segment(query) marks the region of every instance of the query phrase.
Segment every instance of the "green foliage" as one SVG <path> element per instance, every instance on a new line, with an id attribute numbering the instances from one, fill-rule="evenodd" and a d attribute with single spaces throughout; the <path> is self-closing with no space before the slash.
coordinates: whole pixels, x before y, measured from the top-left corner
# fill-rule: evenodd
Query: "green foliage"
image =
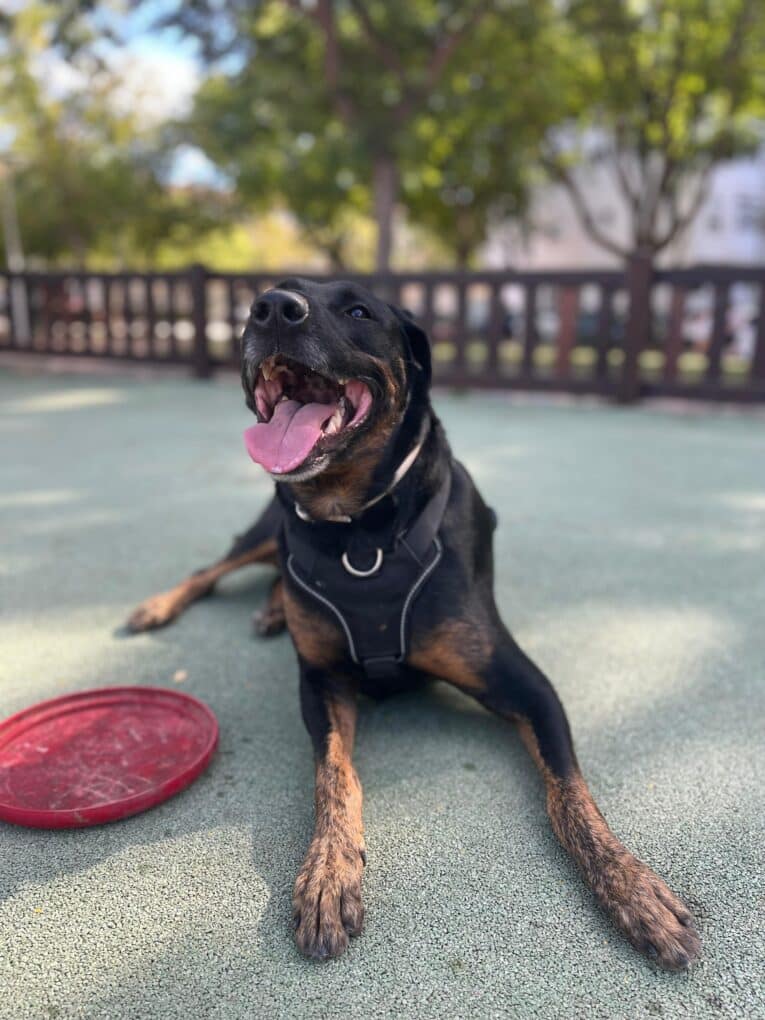
<path id="1" fill-rule="evenodd" d="M 427 226 L 449 246 L 462 266 L 485 240 L 488 221 L 524 218 L 530 190 L 538 178 L 537 153 L 558 109 L 551 86 L 555 77 L 547 73 L 546 30 L 547 14 L 543 5 L 523 5 L 514 10 L 512 19 L 504 9 L 489 13 L 477 27 L 471 42 L 459 53 L 439 89 L 429 97 L 427 108 L 413 126 L 414 143 L 404 170 L 404 200 L 413 220 Z"/>
<path id="2" fill-rule="evenodd" d="M 552 39 L 562 87 L 561 123 L 570 129 L 557 131 L 545 155 L 548 168 L 569 189 L 591 234 L 606 247 L 626 253 L 598 230 L 570 171 L 579 162 L 601 161 L 610 165 L 631 215 L 633 247 L 656 251 L 667 245 L 691 221 L 704 195 L 707 175 L 719 160 L 752 149 L 760 137 L 757 121 L 765 115 L 765 6 L 758 0 L 571 0 L 559 7 L 559 19 Z"/>
<path id="3" fill-rule="evenodd" d="M 157 5 L 144 0 L 146 14 L 162 10 L 162 23 L 197 41 L 205 75 L 186 122 L 149 127 L 120 100 L 120 79 L 104 57 L 106 40 L 117 41 L 122 16 L 142 5 L 111 6 L 97 0 L 33 0 L 13 15 L 0 15 L 0 125 L 13 128 L 19 215 L 26 252 L 40 259 L 172 264 L 213 253 L 225 262 L 308 260 L 319 249 L 333 266 L 372 264 L 371 218 L 384 234 L 397 202 L 407 215 L 410 252 L 421 243 L 429 258 L 469 264 L 493 220 L 523 217 L 542 166 L 568 189 L 586 229 L 602 245 L 623 256 L 635 248 L 658 252 L 690 222 L 704 196 L 708 173 L 722 158 L 754 147 L 765 115 L 765 4 L 760 0 L 363 0 L 178 0 Z M 626 246 L 599 226 L 580 180 L 595 163 L 609 168 L 631 215 L 631 236 Z M 230 183 L 229 190 L 171 189 L 165 183 L 169 161 L 180 144 L 198 144 Z M 64 97 L 42 88 L 36 64 L 46 49 L 68 59 L 79 77 Z M 301 236 L 272 216 L 275 210 L 287 210 L 297 219 Z M 377 264 L 387 265 L 388 248 L 378 243 Z M 268 223 L 274 244 L 252 224 Z"/>
<path id="4" fill-rule="evenodd" d="M 200 88 L 187 129 L 186 139 L 199 146 L 232 182 L 241 214 L 265 213 L 282 204 L 296 214 L 307 238 L 340 266 L 345 261 L 348 229 L 354 213 L 368 207 L 368 187 L 363 182 L 369 164 L 359 140 L 350 136 L 340 120 L 332 112 L 321 86 L 321 49 L 318 40 L 280 4 L 254 5 L 254 9 L 238 61 L 242 65 L 230 73 L 213 72 Z"/>
<path id="5" fill-rule="evenodd" d="M 398 188 L 411 222 L 428 227 L 463 262 L 485 238 L 488 212 L 517 214 L 524 208 L 530 161 L 549 121 L 535 45 L 546 4 L 433 2 L 425 0 L 362 3 L 348 0 L 318 2 L 310 7 L 278 0 L 220 5 L 204 1 L 178 5 L 165 20 L 197 38 L 214 71 L 200 90 L 190 128 L 191 138 L 231 177 L 242 200 L 260 210 L 279 200 L 295 212 L 308 237 L 329 252 L 334 263 L 346 260 L 348 210 L 373 212 L 372 186 L 378 161 L 389 160 L 395 168 L 391 188 Z"/>
<path id="6" fill-rule="evenodd" d="M 86 263 L 91 256 L 115 266 L 149 254 L 182 224 L 185 230 L 202 232 L 214 224 L 214 212 L 194 197 L 172 193 L 162 180 L 167 161 L 157 133 L 142 129 L 133 112 L 120 103 L 118 77 L 90 54 L 73 72 L 71 86 L 58 96 L 43 88 L 34 67 L 59 36 L 79 46 L 87 30 L 78 22 L 57 23 L 57 10 L 50 5 L 34 3 L 26 6 L 6 27 L 0 51 L 0 126 L 14 138 L 7 162 L 13 172 L 18 214 L 25 253 L 33 261 Z"/>

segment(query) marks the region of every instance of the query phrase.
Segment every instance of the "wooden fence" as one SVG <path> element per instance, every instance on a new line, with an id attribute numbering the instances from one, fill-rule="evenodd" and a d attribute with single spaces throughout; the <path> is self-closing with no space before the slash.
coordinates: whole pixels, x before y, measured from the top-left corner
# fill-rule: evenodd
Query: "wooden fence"
<path id="1" fill-rule="evenodd" d="M 704 266 L 653 271 L 648 261 L 637 257 L 622 271 L 518 272 L 411 272 L 386 275 L 346 274 L 413 312 L 432 337 L 435 382 L 451 386 L 544 390 L 607 395 L 626 402 L 651 394 L 741 401 L 765 400 L 765 267 Z M 136 360 L 142 362 L 188 365 L 199 378 L 221 368 L 238 366 L 240 337 L 255 295 L 291 273 L 222 274 L 196 265 L 183 272 L 53 273 L 0 274 L 0 357 L 4 351 Z"/>

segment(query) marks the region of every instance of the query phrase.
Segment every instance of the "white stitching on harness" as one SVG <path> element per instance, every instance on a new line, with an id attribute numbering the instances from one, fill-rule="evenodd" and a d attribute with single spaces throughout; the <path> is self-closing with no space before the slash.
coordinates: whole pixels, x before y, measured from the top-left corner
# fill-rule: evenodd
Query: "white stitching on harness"
<path id="1" fill-rule="evenodd" d="M 406 624 L 410 605 L 419 590 L 441 560 L 443 551 L 442 545 L 437 535 L 433 540 L 436 547 L 436 554 L 432 561 L 417 579 L 408 593 L 402 609 L 400 624 L 400 657 L 403 662 L 406 648 Z M 363 665 L 358 659 L 351 631 L 342 613 L 330 600 L 319 593 L 300 578 L 292 567 L 293 555 L 288 556 L 287 566 L 290 574 L 299 586 L 311 596 L 321 602 L 333 613 L 340 623 L 345 633 L 353 662 L 359 665 Z"/>
<path id="2" fill-rule="evenodd" d="M 405 631 L 408 612 L 410 604 L 416 594 L 422 585 L 438 564 L 442 556 L 443 549 L 438 537 L 434 536 L 434 542 L 438 551 L 432 562 L 425 570 L 415 582 L 407 597 L 402 611 L 400 629 L 400 653 L 403 660 L 405 652 Z"/>
<path id="3" fill-rule="evenodd" d="M 344 618 L 339 610 L 328 599 L 321 595 L 303 581 L 295 572 L 292 566 L 293 555 L 291 554 L 288 559 L 287 566 L 292 577 L 300 587 L 313 597 L 317 599 L 328 607 L 335 615 L 341 624 L 345 632 L 348 642 L 352 658 L 355 663 L 359 664 L 350 630 Z"/>

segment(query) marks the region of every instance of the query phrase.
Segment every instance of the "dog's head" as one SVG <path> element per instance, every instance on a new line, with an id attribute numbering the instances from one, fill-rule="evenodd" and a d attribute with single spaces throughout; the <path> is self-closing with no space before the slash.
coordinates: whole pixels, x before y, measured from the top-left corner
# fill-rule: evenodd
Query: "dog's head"
<path id="1" fill-rule="evenodd" d="M 279 480 L 299 482 L 316 477 L 331 466 L 351 461 L 377 431 L 389 434 L 411 407 L 426 406 L 430 374 L 430 351 L 426 335 L 406 313 L 380 300 L 360 285 L 350 282 L 317 283 L 297 278 L 285 280 L 255 300 L 242 339 L 242 380 L 248 405 L 259 421 L 244 434 L 250 456 Z"/>

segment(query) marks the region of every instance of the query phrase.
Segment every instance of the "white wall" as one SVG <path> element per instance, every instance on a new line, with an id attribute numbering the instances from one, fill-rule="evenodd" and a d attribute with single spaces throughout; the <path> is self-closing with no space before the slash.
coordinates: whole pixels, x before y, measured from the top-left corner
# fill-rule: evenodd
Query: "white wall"
<path id="1" fill-rule="evenodd" d="M 697 263 L 720 262 L 743 264 L 765 262 L 765 145 L 755 157 L 737 159 L 720 165 L 711 178 L 708 196 L 690 228 L 663 253 L 661 263 L 677 266 Z M 558 186 L 545 186 L 539 190 L 532 203 L 531 219 L 537 229 L 525 238 L 513 224 L 501 224 L 491 232 L 481 260 L 489 268 L 548 269 L 606 268 L 619 265 L 619 259 L 593 242 L 582 228 L 568 195 Z M 579 184 L 603 232 L 625 244 L 628 235 L 627 209 L 610 171 L 605 165 L 579 172 Z"/>

